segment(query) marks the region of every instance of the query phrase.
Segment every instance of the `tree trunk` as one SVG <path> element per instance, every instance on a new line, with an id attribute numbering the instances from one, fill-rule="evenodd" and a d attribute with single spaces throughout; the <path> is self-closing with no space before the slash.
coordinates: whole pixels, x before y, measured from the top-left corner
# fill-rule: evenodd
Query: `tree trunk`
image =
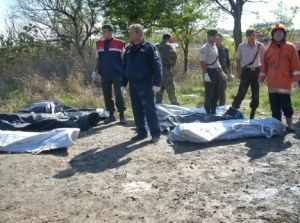
<path id="1" fill-rule="evenodd" d="M 242 43 L 242 35 L 241 26 L 241 22 L 243 7 L 243 1 L 241 0 L 237 0 L 236 3 L 236 7 L 233 13 L 234 21 L 234 27 L 233 34 L 235 45 L 235 51 L 237 51 L 237 49 L 240 43 Z"/>
<path id="2" fill-rule="evenodd" d="M 185 42 L 184 45 L 184 50 L 183 48 L 184 54 L 184 74 L 186 74 L 188 70 L 188 57 L 189 49 L 188 51 L 189 42 Z"/>

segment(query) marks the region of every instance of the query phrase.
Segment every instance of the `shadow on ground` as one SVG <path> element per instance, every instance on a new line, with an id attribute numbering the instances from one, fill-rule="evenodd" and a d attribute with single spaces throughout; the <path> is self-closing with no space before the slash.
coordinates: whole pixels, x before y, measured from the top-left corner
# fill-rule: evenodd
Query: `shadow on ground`
<path id="1" fill-rule="evenodd" d="M 151 142 L 147 141 L 135 142 L 131 141 L 127 141 L 100 151 L 96 148 L 91 149 L 80 154 L 71 159 L 69 163 L 72 168 L 63 171 L 53 176 L 55 178 L 60 179 L 67 178 L 72 176 L 78 172 L 89 173 L 99 173 L 109 169 L 117 168 L 127 164 L 133 159 L 129 158 L 122 159 L 127 155 L 135 150 L 139 149 L 149 144 Z"/>

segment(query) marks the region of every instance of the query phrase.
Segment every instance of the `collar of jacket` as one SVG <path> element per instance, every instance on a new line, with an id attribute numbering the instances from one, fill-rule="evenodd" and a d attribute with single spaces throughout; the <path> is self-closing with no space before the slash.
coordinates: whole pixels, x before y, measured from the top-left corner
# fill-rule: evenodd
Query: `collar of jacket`
<path id="1" fill-rule="evenodd" d="M 273 45 L 271 46 L 275 45 L 276 47 L 276 43 L 274 39 L 272 37 L 272 41 L 270 45 L 270 46 Z M 285 38 L 284 39 L 281 43 L 283 45 L 287 43 L 285 42 L 287 42 Z"/>

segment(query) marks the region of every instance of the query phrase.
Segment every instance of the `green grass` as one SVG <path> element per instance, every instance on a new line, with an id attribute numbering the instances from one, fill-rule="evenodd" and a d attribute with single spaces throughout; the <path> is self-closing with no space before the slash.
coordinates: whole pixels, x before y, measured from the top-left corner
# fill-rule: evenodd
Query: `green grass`
<path id="1" fill-rule="evenodd" d="M 1 82 L 0 87 L 0 113 L 16 112 L 20 108 L 42 99 L 49 100 L 55 100 L 65 105 L 72 106 L 76 108 L 104 108 L 104 102 L 103 95 L 100 88 L 101 84 L 91 84 L 83 85 L 83 76 L 77 79 L 73 79 L 66 83 L 61 83 L 57 80 L 49 81 L 49 79 L 45 88 L 41 83 L 45 83 L 45 80 L 32 78 L 29 75 L 28 80 L 23 77 L 22 82 L 26 85 L 21 85 L 20 83 L 8 82 Z M 204 107 L 204 92 L 205 94 L 204 83 L 202 77 L 199 73 L 199 71 L 192 71 L 184 76 L 180 76 L 180 80 L 176 81 L 177 98 L 182 107 L 193 108 Z M 271 114 L 266 84 L 260 91 L 260 105 L 257 111 L 257 118 L 271 117 Z M 226 104 L 230 106 L 238 90 L 239 80 L 235 79 L 235 80 L 228 81 L 228 85 L 226 93 Z M 295 113 L 299 115 L 300 109 L 300 89 L 292 88 L 292 102 Z M 247 117 L 249 117 L 250 111 L 249 105 L 251 100 L 251 91 L 249 87 L 248 92 L 241 105 L 240 111 Z M 127 118 L 132 118 L 131 102 L 129 96 L 129 92 L 124 96 L 127 109 L 126 114 Z M 167 104 L 171 104 L 166 93 L 165 92 L 163 102 Z"/>

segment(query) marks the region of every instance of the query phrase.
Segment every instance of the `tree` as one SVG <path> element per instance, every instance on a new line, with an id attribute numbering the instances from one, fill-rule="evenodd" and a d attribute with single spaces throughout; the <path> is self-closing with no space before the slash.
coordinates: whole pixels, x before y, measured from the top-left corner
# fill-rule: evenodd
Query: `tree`
<path id="1" fill-rule="evenodd" d="M 293 24 L 294 26 L 293 20 L 300 9 L 300 7 L 296 6 L 292 7 L 289 9 L 288 8 L 283 2 L 284 1 L 280 1 L 276 10 L 273 10 L 270 12 L 274 13 L 276 20 L 276 22 L 280 23 L 284 25 L 288 31 L 289 41 L 294 41 L 295 29 L 293 29 Z"/>
<path id="2" fill-rule="evenodd" d="M 235 48 L 237 51 L 238 46 L 242 41 L 241 21 L 242 17 L 244 4 L 248 2 L 255 3 L 262 2 L 264 1 L 246 0 L 213 0 L 221 10 L 230 15 L 234 18 L 234 25 L 233 36 L 235 44 Z"/>
<path id="3" fill-rule="evenodd" d="M 148 32 L 151 33 L 152 29 L 151 28 L 164 16 L 165 12 L 172 10 L 176 5 L 176 1 L 170 0 L 159 0 L 161 1 L 153 0 L 145 0 L 141 1 L 137 0 L 126 0 L 128 1 L 120 0 L 104 0 L 103 7 L 104 14 L 105 20 L 110 22 L 114 25 L 118 26 L 123 34 L 127 36 L 128 34 L 128 28 L 131 24 L 136 23 L 141 24 L 144 28 L 148 28 Z"/>
<path id="4" fill-rule="evenodd" d="M 88 41 L 92 35 L 98 32 L 94 25 L 99 21 L 99 10 L 97 10 L 93 1 L 85 0 L 61 0 L 57 1 L 51 0 L 16 0 L 16 4 L 13 11 L 17 15 L 19 19 L 22 19 L 23 23 L 30 23 L 34 24 L 35 28 L 39 33 L 39 37 L 44 39 L 48 42 L 59 42 L 66 46 L 74 46 L 80 56 L 84 59 L 84 49 Z"/>
<path id="5" fill-rule="evenodd" d="M 189 45 L 194 39 L 197 36 L 206 29 L 210 27 L 215 27 L 218 19 L 220 15 L 215 7 L 212 6 L 211 1 L 205 0 L 190 0 L 186 1 L 179 0 L 177 3 L 177 7 L 172 10 L 167 12 L 164 18 L 162 18 L 158 24 L 158 26 L 170 28 L 172 32 L 177 40 L 178 40 L 180 45 L 183 50 L 184 54 L 184 73 L 186 73 L 188 69 L 188 61 Z"/>

